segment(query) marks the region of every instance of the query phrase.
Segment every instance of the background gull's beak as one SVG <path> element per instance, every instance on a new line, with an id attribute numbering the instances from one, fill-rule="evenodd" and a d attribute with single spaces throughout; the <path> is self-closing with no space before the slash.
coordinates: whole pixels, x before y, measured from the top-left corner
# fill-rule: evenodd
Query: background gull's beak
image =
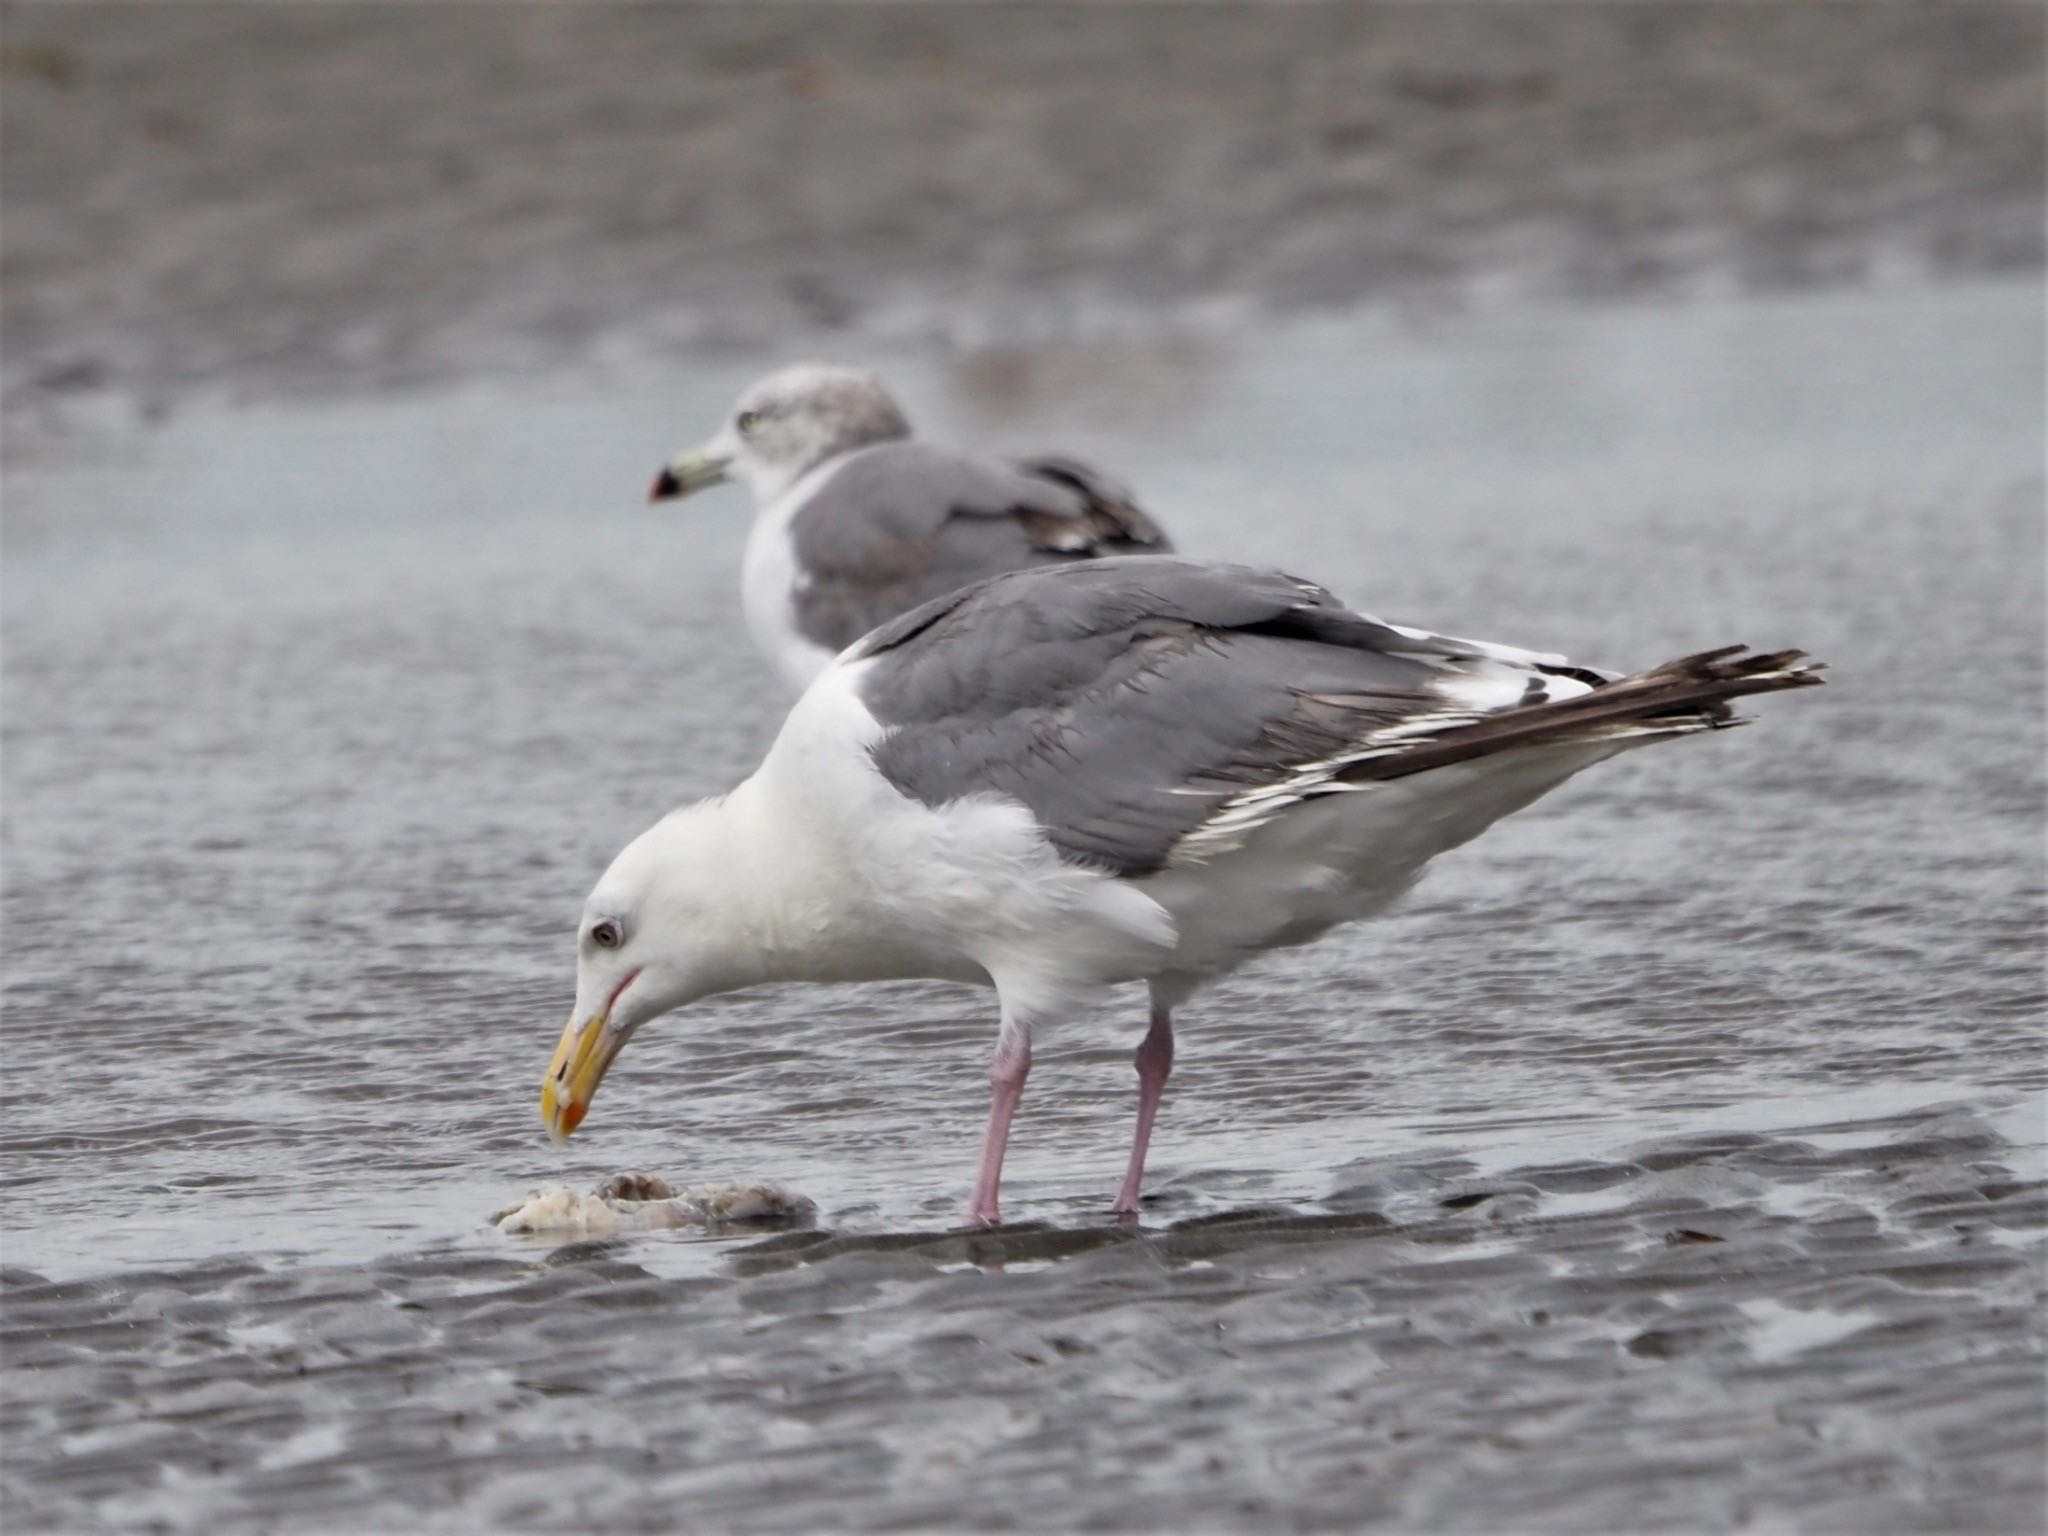
<path id="1" fill-rule="evenodd" d="M 722 482 L 726 479 L 729 459 L 704 448 L 684 453 L 662 468 L 649 491 L 649 502 L 680 498 Z"/>

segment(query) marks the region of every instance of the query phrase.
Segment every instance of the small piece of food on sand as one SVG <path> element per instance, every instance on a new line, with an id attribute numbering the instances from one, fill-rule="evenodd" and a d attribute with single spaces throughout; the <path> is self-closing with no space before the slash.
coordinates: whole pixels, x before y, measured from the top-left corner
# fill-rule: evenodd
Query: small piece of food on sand
<path id="1" fill-rule="evenodd" d="M 816 1212 L 813 1201 L 780 1185 L 764 1181 L 734 1181 L 709 1183 L 676 1189 L 654 1175 L 627 1172 L 606 1179 L 589 1195 L 559 1187 L 535 1191 L 525 1200 L 493 1213 L 491 1224 L 506 1235 L 596 1238 L 628 1232 L 716 1226 L 724 1223 L 779 1219 L 807 1219 Z"/>
<path id="2" fill-rule="evenodd" d="M 527 1200 L 494 1213 L 491 1223 L 504 1233 L 521 1235 L 608 1236 L 620 1230 L 628 1220 L 621 1209 L 601 1199 L 562 1188 L 534 1192 Z"/>
<path id="3" fill-rule="evenodd" d="M 637 1171 L 630 1171 L 612 1175 L 599 1184 L 593 1192 L 600 1200 L 635 1202 L 673 1199 L 677 1193 L 666 1181 L 655 1175 Z"/>

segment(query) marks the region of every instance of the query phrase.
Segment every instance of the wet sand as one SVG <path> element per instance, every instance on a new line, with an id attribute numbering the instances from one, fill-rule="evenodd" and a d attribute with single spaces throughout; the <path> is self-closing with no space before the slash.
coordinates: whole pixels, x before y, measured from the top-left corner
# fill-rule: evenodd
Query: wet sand
<path id="1" fill-rule="evenodd" d="M 42 454 L 11 472 L 5 592 L 9 1047 L 0 1418 L 8 1530 L 674 1529 L 962 1528 L 2030 1530 L 2041 1508 L 2043 1274 L 2041 296 L 2024 285 L 1879 300 L 1841 297 L 1450 322 L 1415 334 L 1367 318 L 1166 349 L 872 353 L 938 435 L 1097 452 L 1136 482 L 1190 549 L 1278 560 L 1393 615 L 1625 663 L 1731 640 L 1803 643 L 1835 664 L 1830 689 L 1757 707 L 1752 728 L 1612 764 L 1452 857 L 1391 917 L 1243 974 L 1190 1008 L 1141 1231 L 1103 1215 L 1128 1131 L 1137 998 L 1045 1041 L 1012 1155 L 1011 1232 L 951 1234 L 977 1138 L 991 1020 L 984 995 L 940 986 L 765 990 L 688 1010 L 635 1040 L 575 1144 L 550 1149 L 533 1119 L 537 1081 L 567 1001 L 574 911 L 610 851 L 663 808 L 743 773 L 772 729 L 768 679 L 737 626 L 738 501 L 638 506 L 645 471 L 765 359 L 735 356 L 693 374 L 184 414 L 158 430 Z M 817 1201 L 811 1230 L 536 1247 L 486 1224 L 526 1190 L 640 1167 L 692 1182 L 771 1177 Z"/>
<path id="2" fill-rule="evenodd" d="M 791 1234 L 742 1247 L 722 1272 L 664 1276 L 631 1246 L 565 1246 L 540 1262 L 468 1251 L 291 1270 L 233 1257 L 120 1281 L 56 1283 L 4 1272 L 10 1368 L 42 1389 L 9 1395 L 10 1529 L 92 1528 L 577 1529 L 1601 1529 L 2026 1530 L 2039 1511 L 2038 1242 L 2048 1211 L 2039 1179 L 2015 1176 L 2007 1137 L 1975 1115 L 1931 1113 L 1758 1133 L 1694 1135 L 1467 1181 L 1459 1160 L 1368 1164 L 1317 1213 L 1254 1207 L 1131 1233 L 1109 1225 L 968 1235 Z M 23 1444 L 55 1442 L 64 1454 L 20 1465 Z"/>

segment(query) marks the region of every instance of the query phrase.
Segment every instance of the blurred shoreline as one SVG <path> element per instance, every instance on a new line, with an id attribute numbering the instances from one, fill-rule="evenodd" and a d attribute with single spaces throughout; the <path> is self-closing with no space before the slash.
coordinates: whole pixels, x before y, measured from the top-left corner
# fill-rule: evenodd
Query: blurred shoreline
<path id="1" fill-rule="evenodd" d="M 10 446 L 112 400 L 154 418 L 189 397 L 349 394 L 638 358 L 880 344 L 980 349 L 1136 333 L 1230 331 L 1278 314 L 1382 308 L 1402 316 L 1623 298 L 1673 301 L 1826 288 L 1898 291 L 2042 268 L 2043 14 L 2033 6 L 1073 6 L 475 7 L 468 4 L 136 7 L 15 5 L 5 12 L 3 397 Z"/>

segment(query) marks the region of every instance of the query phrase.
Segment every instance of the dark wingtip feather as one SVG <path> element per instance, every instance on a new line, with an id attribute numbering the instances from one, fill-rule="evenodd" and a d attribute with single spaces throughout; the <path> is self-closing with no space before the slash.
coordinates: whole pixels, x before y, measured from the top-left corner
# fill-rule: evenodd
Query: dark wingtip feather
<path id="1" fill-rule="evenodd" d="M 1724 698 L 1752 693 L 1823 684 L 1824 663 L 1809 660 L 1805 652 L 1794 647 L 1772 652 L 1756 652 L 1743 645 L 1731 645 L 1683 656 L 1619 681 L 1637 685 L 1650 681 L 1711 685 Z"/>
<path id="2" fill-rule="evenodd" d="M 1744 723 L 1728 702 L 1747 695 L 1818 685 L 1820 664 L 1806 661 L 1804 652 L 1792 648 L 1763 654 L 1737 644 L 1688 655 L 1639 672 L 1607 681 L 1590 692 L 1564 700 L 1530 703 L 1498 711 L 1397 754 L 1362 761 L 1340 775 L 1347 780 L 1392 778 L 1500 751 L 1555 741 L 1590 739 L 1637 721 L 1681 735 L 1688 730 L 1729 728 Z"/>

